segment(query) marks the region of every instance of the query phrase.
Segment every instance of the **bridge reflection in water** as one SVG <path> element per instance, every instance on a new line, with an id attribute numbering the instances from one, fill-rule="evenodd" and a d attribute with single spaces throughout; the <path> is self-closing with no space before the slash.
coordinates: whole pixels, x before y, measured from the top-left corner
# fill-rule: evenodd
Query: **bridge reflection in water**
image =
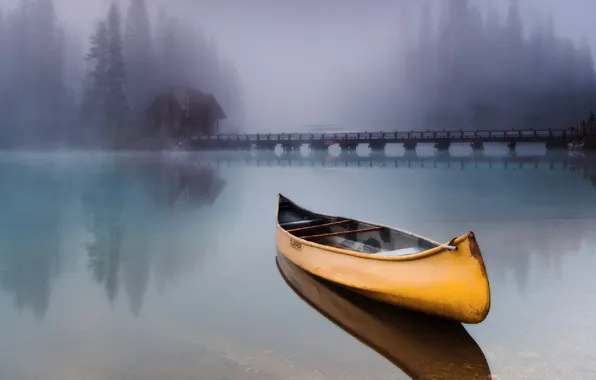
<path id="1" fill-rule="evenodd" d="M 374 155 L 362 156 L 354 154 L 333 156 L 328 154 L 312 154 L 305 156 L 299 153 L 283 154 L 279 155 L 273 152 L 262 151 L 254 153 L 227 152 L 206 154 L 196 153 L 190 153 L 186 156 L 187 160 L 199 162 L 205 165 L 220 167 L 243 166 L 253 166 L 329 168 L 361 168 L 406 169 L 462 169 L 531 170 L 535 169 L 546 170 L 567 170 L 579 174 L 596 188 L 596 154 L 592 153 L 558 151 L 531 155 L 506 154 L 498 155 L 475 154 L 463 155 L 454 155 L 447 153 L 441 153 L 430 155 L 405 154 L 398 156 Z"/>
<path id="2" fill-rule="evenodd" d="M 376 302 L 313 276 L 304 271 L 286 259 L 278 250 L 276 260 L 280 273 L 288 285 L 308 304 L 339 327 L 386 358 L 413 379 L 455 379 L 462 380 L 491 378 L 491 372 L 486 358 L 482 350 L 461 323 L 438 318 Z"/>

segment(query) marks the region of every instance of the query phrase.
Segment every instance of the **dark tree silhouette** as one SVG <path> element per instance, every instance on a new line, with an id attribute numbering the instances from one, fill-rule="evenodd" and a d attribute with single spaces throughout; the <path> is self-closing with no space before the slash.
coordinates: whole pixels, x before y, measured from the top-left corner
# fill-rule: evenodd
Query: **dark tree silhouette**
<path id="1" fill-rule="evenodd" d="M 107 23 L 109 44 L 108 53 L 107 86 L 106 113 L 108 128 L 112 128 L 112 137 L 118 132 L 118 128 L 126 121 L 128 109 L 127 101 L 124 88 L 125 84 L 126 73 L 122 47 L 121 26 L 121 19 L 119 10 L 116 3 L 112 3 L 108 13 Z"/>
<path id="2" fill-rule="evenodd" d="M 124 46 L 124 53 L 127 71 L 127 92 L 134 118 L 142 120 L 143 114 L 156 90 L 156 84 L 150 79 L 154 77 L 155 67 L 154 62 L 155 58 L 149 18 L 144 0 L 133 0 L 127 12 Z"/>
<path id="3" fill-rule="evenodd" d="M 96 130 L 87 132 L 86 135 L 96 137 L 98 134 L 98 129 L 107 122 L 104 116 L 106 112 L 106 98 L 108 93 L 107 86 L 108 80 L 109 54 L 109 44 L 107 24 L 103 21 L 99 21 L 96 26 L 95 31 L 90 38 L 90 50 L 85 58 L 89 65 L 88 81 L 86 84 L 86 91 L 81 110 L 82 121 L 90 122 L 88 127 Z"/>
<path id="4" fill-rule="evenodd" d="M 71 119 L 68 114 L 73 112 L 75 99 L 71 95 L 71 90 L 66 87 L 64 71 L 65 66 L 64 59 L 67 49 L 76 48 L 69 43 L 68 37 L 56 20 L 52 0 L 23 1 L 4 17 L 0 16 L 0 72 L 0 112 L 3 121 L 0 125 L 0 146 L 10 146 L 63 140 L 69 129 L 67 124 Z"/>

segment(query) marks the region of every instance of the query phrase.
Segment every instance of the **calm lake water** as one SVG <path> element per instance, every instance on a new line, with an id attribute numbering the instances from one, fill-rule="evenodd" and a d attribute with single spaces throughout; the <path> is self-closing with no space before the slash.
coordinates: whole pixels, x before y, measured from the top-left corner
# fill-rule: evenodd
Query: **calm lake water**
<path id="1" fill-rule="evenodd" d="M 498 379 L 596 378 L 596 344 L 593 289 L 596 285 L 596 159 L 564 152 L 546 154 L 542 147 L 527 146 L 513 156 L 501 147 L 489 148 L 480 156 L 463 149 L 435 156 L 431 149 L 409 157 L 396 150 L 392 157 L 340 157 L 329 155 L 278 157 L 272 154 L 226 153 L 166 157 L 155 154 L 0 152 L 0 378 L 13 380 L 96 379 L 261 379 L 410 379 L 422 365 L 412 355 L 450 363 L 439 378 L 449 378 L 468 362 L 486 362 L 486 373 Z M 295 290 L 289 286 L 276 264 L 274 213 L 278 192 L 313 210 L 399 226 L 443 242 L 471 230 L 475 232 L 484 256 L 492 289 L 492 309 L 483 324 L 441 328 L 387 310 L 366 314 L 366 304 L 347 299 L 295 272 L 295 281 L 306 281 Z M 366 327 L 379 324 L 392 334 L 391 348 L 379 353 L 359 340 L 376 347 L 386 343 Z M 350 325 L 353 337 L 323 315 Z M 317 310 L 304 301 L 316 295 L 322 302 Z M 346 305 L 348 312 L 333 314 L 334 305 Z M 438 341 L 424 331 L 436 332 L 443 337 Z"/>

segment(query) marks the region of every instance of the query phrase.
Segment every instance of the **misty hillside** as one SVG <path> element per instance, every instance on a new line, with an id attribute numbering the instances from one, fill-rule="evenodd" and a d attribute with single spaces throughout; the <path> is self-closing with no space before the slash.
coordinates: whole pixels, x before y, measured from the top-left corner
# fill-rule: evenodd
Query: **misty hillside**
<path id="1" fill-rule="evenodd" d="M 143 0 L 131 0 L 126 9 L 120 9 L 114 1 L 107 15 L 98 15 L 92 36 L 80 36 L 66 29 L 57 17 L 52 0 L 21 0 L 16 7 L 0 14 L 0 146 L 23 146 L 58 142 L 91 144 L 112 138 L 124 124 L 142 129 L 145 110 L 156 94 L 173 86 L 189 86 L 214 95 L 226 114 L 228 124 L 236 128 L 241 124 L 243 112 L 242 88 L 239 76 L 232 63 L 220 59 L 214 42 L 207 39 L 203 33 L 162 9 L 153 22 Z"/>
<path id="2" fill-rule="evenodd" d="M 466 0 L 454 0 L 442 3 L 443 7 L 427 5 L 421 10 L 417 38 L 392 60 L 353 83 L 342 101 L 348 120 L 355 120 L 368 125 L 379 125 L 386 130 L 403 129 L 447 129 L 561 128 L 579 123 L 589 115 L 591 109 L 596 108 L 596 80 L 592 55 L 588 44 L 577 44 L 555 33 L 552 19 L 540 28 L 524 33 L 527 29 L 520 16 L 517 2 L 512 1 L 504 18 L 496 10 L 475 5 Z"/>
<path id="3" fill-rule="evenodd" d="M 551 21 L 537 23 L 532 11 L 549 8 L 538 0 L 527 0 L 518 4 L 535 3 L 523 15 L 514 0 L 377 1 L 238 1 L 234 0 L 208 1 L 124 0 L 111 3 L 100 0 L 86 0 L 85 6 L 78 0 L 0 0 L 0 146 L 18 147 L 56 142 L 90 146 L 119 136 L 140 133 L 147 121 L 147 107 L 157 96 L 173 86 L 187 86 L 213 95 L 226 115 L 220 131 L 275 132 L 305 131 L 308 124 L 332 124 L 364 130 L 530 128 L 561 128 L 581 122 L 596 108 L 596 77 L 590 42 L 578 43 L 569 36 L 571 30 L 590 37 L 579 0 L 570 0 L 575 6 L 553 8 Z M 569 26 L 564 34 L 555 27 L 556 19 Z"/>

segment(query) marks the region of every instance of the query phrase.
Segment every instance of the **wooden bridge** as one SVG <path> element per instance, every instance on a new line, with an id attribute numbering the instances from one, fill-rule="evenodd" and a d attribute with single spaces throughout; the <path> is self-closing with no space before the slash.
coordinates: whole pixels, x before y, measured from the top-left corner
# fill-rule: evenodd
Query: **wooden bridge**
<path id="1" fill-rule="evenodd" d="M 279 145 L 285 151 L 299 150 L 301 146 L 307 145 L 313 150 L 322 150 L 336 144 L 340 146 L 342 150 L 355 150 L 358 145 L 367 144 L 373 151 L 383 150 L 387 144 L 402 144 L 406 150 L 415 150 L 419 143 L 432 143 L 437 150 L 448 150 L 452 143 L 468 143 L 476 150 L 483 150 L 485 143 L 506 143 L 511 150 L 515 150 L 517 143 L 544 143 L 548 149 L 567 148 L 568 142 L 581 139 L 596 143 L 596 133 L 586 134 L 585 130 L 573 129 L 530 129 L 528 130 L 474 130 L 440 131 L 429 130 L 425 131 L 365 132 L 331 133 L 275 133 L 199 135 L 190 137 L 188 142 L 191 149 L 220 150 L 248 150 L 254 148 L 261 150 L 272 150 Z M 594 144 L 586 144 L 586 147 L 595 148 Z"/>

